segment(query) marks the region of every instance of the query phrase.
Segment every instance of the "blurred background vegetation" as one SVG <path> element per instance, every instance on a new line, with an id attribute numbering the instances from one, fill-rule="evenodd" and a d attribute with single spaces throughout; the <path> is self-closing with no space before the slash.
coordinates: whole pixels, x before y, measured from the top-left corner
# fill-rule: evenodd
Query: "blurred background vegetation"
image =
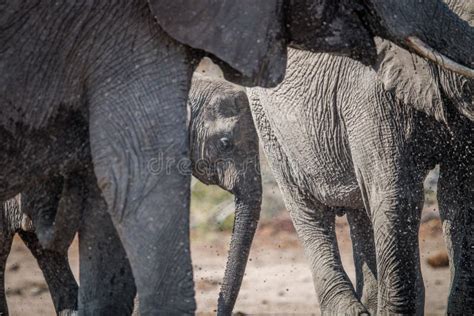
<path id="1" fill-rule="evenodd" d="M 208 186 L 193 177 L 192 184 L 191 207 L 191 225 L 194 235 L 202 236 L 209 233 L 223 231 L 231 231 L 234 217 L 234 206 L 233 195 L 223 190 L 217 186 Z M 279 217 L 286 209 L 278 186 L 272 174 L 263 152 L 260 150 L 263 193 L 263 199 L 261 217 L 260 223 L 267 223 L 273 219 Z M 425 221 L 439 217 L 436 195 L 437 189 L 437 182 L 439 174 L 439 168 L 438 166 L 430 172 L 424 183 L 425 196 L 424 213 L 421 221 Z"/>

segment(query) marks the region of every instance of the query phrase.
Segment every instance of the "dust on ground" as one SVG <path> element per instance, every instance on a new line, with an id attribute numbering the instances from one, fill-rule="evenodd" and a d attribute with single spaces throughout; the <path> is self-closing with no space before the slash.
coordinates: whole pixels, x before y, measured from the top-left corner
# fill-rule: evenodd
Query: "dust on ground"
<path id="1" fill-rule="evenodd" d="M 287 213 L 282 213 L 277 217 L 260 225 L 251 253 L 246 273 L 235 311 L 247 314 L 319 314 L 318 302 L 314 290 L 310 273 Z M 54 315 L 54 308 L 41 272 L 38 268 L 36 262 L 20 239 L 15 239 L 6 269 L 6 290 L 11 315 Z M 213 314 L 216 306 L 219 287 L 224 271 L 226 257 L 230 236 L 229 232 L 214 232 L 204 235 L 192 232 L 192 250 L 196 295 L 199 315 Z M 422 259 L 422 268 L 426 291 L 425 314 L 430 315 L 441 315 L 445 313 L 449 282 L 449 271 L 447 267 L 433 268 L 427 264 L 427 260 L 444 252 L 445 247 L 442 239 L 440 221 L 434 216 L 425 216 L 425 221 L 421 227 L 420 240 Z M 337 232 L 342 261 L 353 283 L 355 278 L 353 266 L 351 242 L 349 236 L 349 229 L 344 217 L 337 220 Z M 70 259 L 76 278 L 78 275 L 78 263 L 77 240 L 70 249 Z"/>

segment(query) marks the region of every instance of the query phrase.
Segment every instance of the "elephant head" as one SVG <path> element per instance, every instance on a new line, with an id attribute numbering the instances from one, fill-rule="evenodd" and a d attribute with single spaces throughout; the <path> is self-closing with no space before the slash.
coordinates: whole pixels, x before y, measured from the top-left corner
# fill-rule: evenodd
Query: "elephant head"
<path id="1" fill-rule="evenodd" d="M 247 97 L 243 89 L 223 80 L 213 79 L 195 73 L 189 97 L 189 102 L 191 109 L 191 126 L 190 130 L 191 146 L 191 157 L 193 168 L 193 175 L 206 184 L 214 184 L 231 193 L 235 196 L 235 219 L 227 264 L 219 299 L 218 313 L 227 315 L 231 313 L 238 294 L 244 273 L 251 245 L 256 229 L 260 214 L 262 193 L 259 165 L 259 153 L 258 138 L 253 122 Z"/>
<path id="2" fill-rule="evenodd" d="M 387 0 L 269 0 L 256 2 L 252 0 L 235 1 L 231 0 L 216 1 L 210 0 L 191 1 L 187 0 L 168 1 L 160 0 L 151 0 L 150 4 L 153 12 L 162 28 L 175 39 L 182 43 L 206 52 L 224 68 L 226 78 L 245 85 L 275 86 L 283 79 L 286 66 L 286 49 L 287 45 L 316 52 L 330 52 L 353 57 L 367 64 L 375 61 L 376 51 L 373 38 L 377 36 L 393 41 L 423 57 L 430 59 L 444 67 L 474 78 L 472 48 L 474 44 L 474 31 L 466 22 L 461 19 L 441 0 L 413 0 L 407 1 Z"/>
<path id="3" fill-rule="evenodd" d="M 448 111 L 450 106 L 472 121 L 474 121 L 474 105 L 472 95 L 474 88 L 474 79 L 456 73 L 412 54 L 408 51 L 386 40 L 377 39 L 378 61 L 375 66 L 378 75 L 387 91 L 392 92 L 394 96 L 405 104 L 409 104 L 418 110 L 422 111 L 442 122 L 449 124 Z M 446 2 L 449 8 L 471 25 L 474 23 L 474 1 L 450 0 Z"/>

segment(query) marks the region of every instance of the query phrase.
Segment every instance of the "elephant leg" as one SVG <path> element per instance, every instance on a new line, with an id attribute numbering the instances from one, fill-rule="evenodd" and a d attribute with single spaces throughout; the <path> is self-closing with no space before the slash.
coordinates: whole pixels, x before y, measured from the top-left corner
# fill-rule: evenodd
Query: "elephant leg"
<path id="1" fill-rule="evenodd" d="M 103 71 L 96 82 L 104 83 L 91 94 L 89 102 L 90 138 L 93 162 L 98 184 L 106 201 L 110 215 L 128 256 L 135 280 L 140 301 L 140 312 L 142 316 L 161 314 L 192 314 L 195 310 L 194 288 L 189 239 L 190 164 L 186 101 L 194 68 L 190 65 L 186 49 L 171 41 L 166 42 L 166 35 L 157 30 L 151 40 L 136 45 L 136 49 L 131 48 L 127 63 L 117 63 L 110 73 Z M 145 31 L 150 25 L 143 25 Z"/>
<path id="2" fill-rule="evenodd" d="M 266 154 L 276 180 L 285 200 L 285 204 L 290 213 L 299 238 L 303 245 L 306 257 L 310 264 L 315 288 L 323 315 L 357 315 L 368 311 L 357 298 L 352 283 L 345 272 L 340 258 L 335 231 L 335 211 L 317 203 L 313 199 L 309 200 L 304 197 L 309 195 L 304 191 L 304 185 L 297 184 L 294 179 L 290 161 L 279 143 L 272 129 L 269 121 L 258 99 L 251 95 L 251 110 Z"/>
<path id="3" fill-rule="evenodd" d="M 131 315 L 133 308 L 133 301 L 136 293 L 136 289 L 131 269 L 125 252 L 108 213 L 106 204 L 97 187 L 97 182 L 94 176 L 91 176 L 87 191 L 87 198 L 85 202 L 82 219 L 79 231 L 80 275 L 79 304 L 79 311 L 81 315 Z"/>
<path id="4" fill-rule="evenodd" d="M 5 285 L 5 271 L 7 259 L 10 252 L 13 239 L 13 234 L 5 232 L 8 228 L 3 225 L 3 230 L 1 235 L 0 246 L 0 315 L 5 316 L 9 315 L 8 307 L 6 298 Z M 3 212 L 0 216 L 4 216 Z M 3 207 L 0 208 L 3 211 Z"/>
<path id="5" fill-rule="evenodd" d="M 443 231 L 448 250 L 451 273 L 451 282 L 448 306 L 448 314 L 457 315 L 470 315 L 474 314 L 474 191 L 473 187 L 474 179 L 474 166 L 472 162 L 473 152 L 471 151 L 450 160 L 440 165 L 440 175 L 438 187 L 438 199 L 440 207 L 440 212 L 443 223 Z M 458 147 L 467 149 L 467 146 L 460 146 Z"/>
<path id="6" fill-rule="evenodd" d="M 57 313 L 66 313 L 77 310 L 78 286 L 70 267 L 68 260 L 67 250 L 61 251 L 47 250 L 42 247 L 34 232 L 19 231 L 20 236 L 33 255 L 36 259 L 40 268 L 42 271 L 49 288 L 55 308 Z"/>
<path id="7" fill-rule="evenodd" d="M 310 263 L 315 287 L 319 300 L 322 315 L 357 315 L 361 313 L 367 313 L 367 309 L 363 306 L 357 298 L 353 288 L 352 284 L 344 270 L 339 254 L 335 230 L 335 213 L 332 209 L 322 208 L 316 211 L 303 205 L 302 203 L 296 203 L 290 202 L 290 208 L 291 216 L 299 238 L 302 242 L 307 259 Z"/>
<path id="8" fill-rule="evenodd" d="M 375 314 L 377 310 L 377 299 L 378 295 L 377 284 L 377 272 L 375 246 L 374 239 L 374 235 L 370 219 L 364 209 L 355 210 L 351 209 L 346 211 L 347 217 L 350 227 L 356 276 L 356 291 L 358 297 L 371 314 Z"/>
<path id="9" fill-rule="evenodd" d="M 62 236 L 58 236 L 54 233 L 55 221 L 61 198 L 63 192 L 64 182 L 64 177 L 60 175 L 50 176 L 49 179 L 40 185 L 36 185 L 23 192 L 21 195 L 21 211 L 29 216 L 35 228 L 37 238 L 45 249 L 49 249 L 56 250 L 60 248 L 64 251 L 67 251 L 71 240 L 69 240 L 63 243 Z M 60 244 L 56 238 L 59 237 Z"/>
<path id="10" fill-rule="evenodd" d="M 418 235 L 423 201 L 423 180 L 427 172 L 426 162 L 419 151 L 422 146 L 422 141 L 417 139 L 413 126 L 409 124 L 413 119 L 412 113 L 401 107 L 394 100 L 381 86 L 375 84 L 369 86 L 367 91 L 362 91 L 361 97 L 354 106 L 359 107 L 357 119 L 347 121 L 347 132 L 355 174 L 363 202 L 371 221 L 374 234 L 374 238 L 377 268 L 377 314 L 383 315 L 400 314 L 423 314 L 424 306 L 424 287 L 421 270 Z"/>
<path id="11" fill-rule="evenodd" d="M 371 215 L 374 233 L 377 263 L 378 293 L 377 314 L 423 314 L 424 304 L 424 287 L 421 273 L 418 234 L 423 198 L 422 177 L 417 177 L 415 172 L 406 174 L 394 172 L 383 176 L 372 177 L 361 183 L 361 190 Z"/>

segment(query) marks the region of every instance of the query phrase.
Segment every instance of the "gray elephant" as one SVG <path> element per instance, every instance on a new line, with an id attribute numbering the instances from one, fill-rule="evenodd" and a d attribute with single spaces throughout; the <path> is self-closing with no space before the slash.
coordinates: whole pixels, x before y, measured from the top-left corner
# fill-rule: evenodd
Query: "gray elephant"
<path id="1" fill-rule="evenodd" d="M 56 312 L 62 315 L 69 315 L 72 311 L 77 310 L 77 299 L 78 287 L 69 265 L 67 251 L 51 250 L 44 249 L 40 244 L 34 232 L 34 229 L 30 219 L 21 210 L 21 198 L 18 196 L 0 205 L 1 226 L 0 245 L 0 314 L 5 316 L 9 314 L 5 294 L 5 271 L 6 263 L 11 247 L 15 233 L 18 233 L 21 238 L 36 259 L 44 275 L 49 287 Z"/>
<path id="2" fill-rule="evenodd" d="M 292 50 L 289 55 L 287 74 L 283 82 L 274 89 L 250 89 L 251 105 L 259 136 L 309 261 L 323 314 L 354 314 L 368 312 L 380 314 L 414 314 L 423 312 L 424 288 L 420 268 L 418 233 L 423 197 L 423 180 L 429 170 L 439 163 L 441 172 L 438 194 L 450 256 L 452 280 L 447 314 L 474 314 L 473 231 L 473 138 L 474 132 L 473 81 L 440 68 L 387 41 L 378 41 L 378 62 L 373 69 L 349 58 Z M 335 237 L 335 215 L 346 212 L 351 228 L 358 286 L 354 289 L 342 266 Z M 461 15 L 469 16 L 472 2 L 450 1 L 450 5 Z"/>
<path id="3" fill-rule="evenodd" d="M 219 296 L 220 313 L 231 314 L 243 278 L 248 257 L 260 214 L 262 197 L 258 137 L 251 114 L 249 102 L 244 89 L 224 80 L 210 78 L 195 73 L 188 101 L 191 111 L 190 135 L 192 168 L 194 176 L 204 183 L 217 185 L 234 195 L 235 201 L 235 217 L 228 259 L 224 278 Z"/>
<path id="4" fill-rule="evenodd" d="M 457 71 L 472 75 L 474 32 L 439 0 L 411 1 L 409 6 L 396 1 L 365 0 L 360 3 L 345 1 L 261 1 L 256 5 L 253 0 L 233 1 L 188 1 L 141 0 L 114 2 L 102 1 L 54 2 L 32 1 L 2 1 L 0 8 L 0 122 L 1 200 L 6 200 L 44 182 L 59 170 L 62 175 L 85 169 L 83 153 L 90 145 L 94 176 L 86 176 L 85 183 L 95 179 L 119 237 L 129 259 L 141 301 L 141 315 L 194 313 L 195 304 L 189 241 L 189 195 L 190 173 L 179 172 L 177 163 L 188 157 L 189 147 L 186 120 L 186 103 L 192 72 L 198 60 L 206 53 L 223 66 L 227 77 L 247 85 L 273 86 L 284 78 L 287 45 L 314 51 L 335 52 L 372 63 L 375 56 L 374 35 L 380 35 Z M 148 164 L 159 156 L 171 164 L 167 172 L 151 173 Z M 222 295 L 225 303 L 235 289 L 230 289 Z M 92 231 L 82 239 L 95 237 Z M 229 310 L 228 306 L 221 305 L 218 310 Z M 432 24 L 435 18 L 443 28 Z"/>
<path id="5" fill-rule="evenodd" d="M 66 252 L 77 232 L 79 239 L 79 280 L 81 285 L 76 293 L 79 313 L 86 315 L 123 315 L 130 314 L 133 309 L 133 300 L 136 294 L 136 287 L 129 261 L 115 228 L 107 211 L 106 203 L 99 189 L 90 163 L 87 169 L 63 175 L 51 176 L 48 181 L 37 186 L 30 188 L 21 194 L 22 204 L 22 212 L 31 218 L 34 229 L 34 233 L 42 247 L 47 251 Z M 59 270 L 56 277 L 60 279 L 64 277 L 63 273 Z M 88 153 L 83 153 L 84 157 L 88 157 Z M 62 290 L 67 292 L 71 288 Z"/>
<path id="6" fill-rule="evenodd" d="M 222 286 L 221 293 L 234 289 L 229 296 L 230 302 L 221 302 L 230 308 L 224 313 L 231 313 L 244 273 L 251 244 L 259 218 L 262 192 L 259 165 L 258 138 L 253 122 L 247 97 L 243 89 L 224 80 L 212 79 L 196 73 L 193 78 L 188 103 L 191 112 L 190 126 L 191 161 L 193 175 L 206 184 L 218 185 L 235 196 L 236 213 L 227 266 Z M 130 312 L 135 291 L 132 282 L 126 279 L 132 275 L 122 257 L 126 255 L 117 243 L 118 239 L 105 208 L 105 204 L 94 200 L 101 200 L 100 196 L 94 196 L 91 191 L 95 181 L 88 184 L 79 180 L 85 175 L 75 174 L 65 178 L 55 177 L 35 191 L 30 190 L 23 194 L 23 212 L 30 216 L 36 228 L 35 233 L 49 252 L 55 250 L 65 254 L 75 234 L 79 230 L 81 254 L 80 262 L 81 300 L 99 302 L 121 299 Z M 63 289 L 47 281 L 54 299 L 55 290 L 64 295 L 68 293 L 77 295 L 77 286 L 72 276 L 73 283 L 64 284 Z M 55 270 L 57 280 L 68 280 L 70 271 L 66 260 Z M 6 212 L 11 217 L 18 218 L 21 214 L 18 207 L 10 208 Z M 10 243 L 0 254 L 1 259 L 9 254 L 11 238 L 4 241 Z M 159 172 L 161 160 L 151 164 L 151 172 Z M 115 266 L 120 266 L 111 270 L 109 265 L 103 263 L 108 260 L 113 260 Z M 112 313 L 124 310 L 110 306 L 106 313 Z M 92 212 L 88 209 L 89 205 L 102 205 Z M 88 238 L 83 242 L 84 234 L 93 234 L 95 238 Z M 7 314 L 6 303 L 0 313 Z M 94 313 L 98 310 L 89 308 L 86 313 Z M 128 272 L 122 277 L 121 269 Z M 40 267 L 50 268 L 46 263 Z M 226 299 L 221 295 L 219 300 Z M 106 282 L 113 279 L 114 283 Z M 111 291 L 115 292 L 111 298 Z M 49 191 L 44 193 L 46 187 Z"/>

